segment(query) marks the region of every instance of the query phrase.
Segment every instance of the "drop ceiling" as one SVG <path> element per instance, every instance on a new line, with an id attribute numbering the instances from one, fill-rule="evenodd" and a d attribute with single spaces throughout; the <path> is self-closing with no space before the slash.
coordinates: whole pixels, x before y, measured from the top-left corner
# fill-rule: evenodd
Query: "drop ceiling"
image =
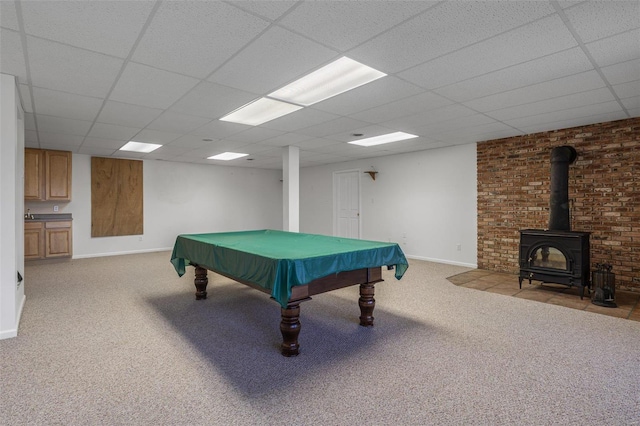
<path id="1" fill-rule="evenodd" d="M 66 150 L 81 154 L 276 169 L 282 169 L 282 147 L 299 146 L 301 167 L 398 154 L 562 128 L 640 116 L 640 1 L 105 1 L 101 2 L 0 1 L 1 42 L 0 71 L 17 77 L 20 98 L 25 112 L 25 146 Z M 220 121 L 220 117 L 253 100 L 260 98 L 344 55 L 389 75 L 383 78 L 256 127 Z M 415 134 L 419 138 L 371 147 L 354 146 L 348 141 L 399 131 Z M 129 140 L 161 144 L 161 148 L 145 155 L 117 150 Z M 224 163 L 206 158 L 225 151 L 244 152 L 250 156 Z"/>

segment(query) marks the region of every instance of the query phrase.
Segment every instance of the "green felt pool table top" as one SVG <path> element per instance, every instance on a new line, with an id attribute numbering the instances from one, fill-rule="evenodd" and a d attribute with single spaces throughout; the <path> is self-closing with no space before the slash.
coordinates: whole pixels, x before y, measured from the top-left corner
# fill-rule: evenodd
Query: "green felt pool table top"
<path id="1" fill-rule="evenodd" d="M 318 278 L 345 271 L 390 265 L 395 266 L 395 277 L 400 279 L 408 267 L 408 263 L 398 244 L 320 235 L 272 230 L 179 235 L 174 246 L 171 261 L 179 275 L 183 275 L 187 265 L 196 264 L 238 279 L 256 284 L 270 291 L 273 297 L 284 307 L 291 294 L 291 287 L 306 284 Z"/>

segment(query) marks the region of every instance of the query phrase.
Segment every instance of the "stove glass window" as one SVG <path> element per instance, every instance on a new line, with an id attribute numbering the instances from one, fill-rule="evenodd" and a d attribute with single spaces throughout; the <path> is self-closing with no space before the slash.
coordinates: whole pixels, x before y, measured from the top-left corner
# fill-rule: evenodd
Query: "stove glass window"
<path id="1" fill-rule="evenodd" d="M 561 251 L 556 248 L 547 246 L 543 246 L 536 249 L 531 257 L 530 262 L 530 267 L 535 267 L 564 270 L 569 270 L 567 259 Z"/>

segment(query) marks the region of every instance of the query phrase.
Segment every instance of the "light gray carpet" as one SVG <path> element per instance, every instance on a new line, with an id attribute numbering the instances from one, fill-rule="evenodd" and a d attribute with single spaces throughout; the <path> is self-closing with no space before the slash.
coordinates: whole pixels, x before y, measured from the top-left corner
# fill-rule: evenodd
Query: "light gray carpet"
<path id="1" fill-rule="evenodd" d="M 293 359 L 280 356 L 279 305 L 262 293 L 209 272 L 209 300 L 195 301 L 192 268 L 179 279 L 169 262 L 169 253 L 163 252 L 26 266 L 25 276 L 27 299 L 18 338 L 0 341 L 1 390 L 0 424 L 129 425 L 464 425 L 468 424 L 569 425 L 640 425 L 640 323 L 454 286 L 445 278 L 469 269 L 414 260 L 401 282 L 385 271 L 385 282 L 376 286 L 375 328 L 358 327 L 357 286 L 321 295 L 301 305 L 301 354 Z"/>

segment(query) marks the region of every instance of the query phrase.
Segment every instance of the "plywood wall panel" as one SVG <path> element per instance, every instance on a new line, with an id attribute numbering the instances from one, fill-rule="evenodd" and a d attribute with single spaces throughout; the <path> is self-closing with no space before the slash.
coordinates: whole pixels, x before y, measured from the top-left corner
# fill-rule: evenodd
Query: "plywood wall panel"
<path id="1" fill-rule="evenodd" d="M 130 160 L 95 157 L 91 158 L 91 213 L 92 217 L 91 236 L 96 237 L 134 235 L 143 235 L 143 162 L 139 160 Z"/>

